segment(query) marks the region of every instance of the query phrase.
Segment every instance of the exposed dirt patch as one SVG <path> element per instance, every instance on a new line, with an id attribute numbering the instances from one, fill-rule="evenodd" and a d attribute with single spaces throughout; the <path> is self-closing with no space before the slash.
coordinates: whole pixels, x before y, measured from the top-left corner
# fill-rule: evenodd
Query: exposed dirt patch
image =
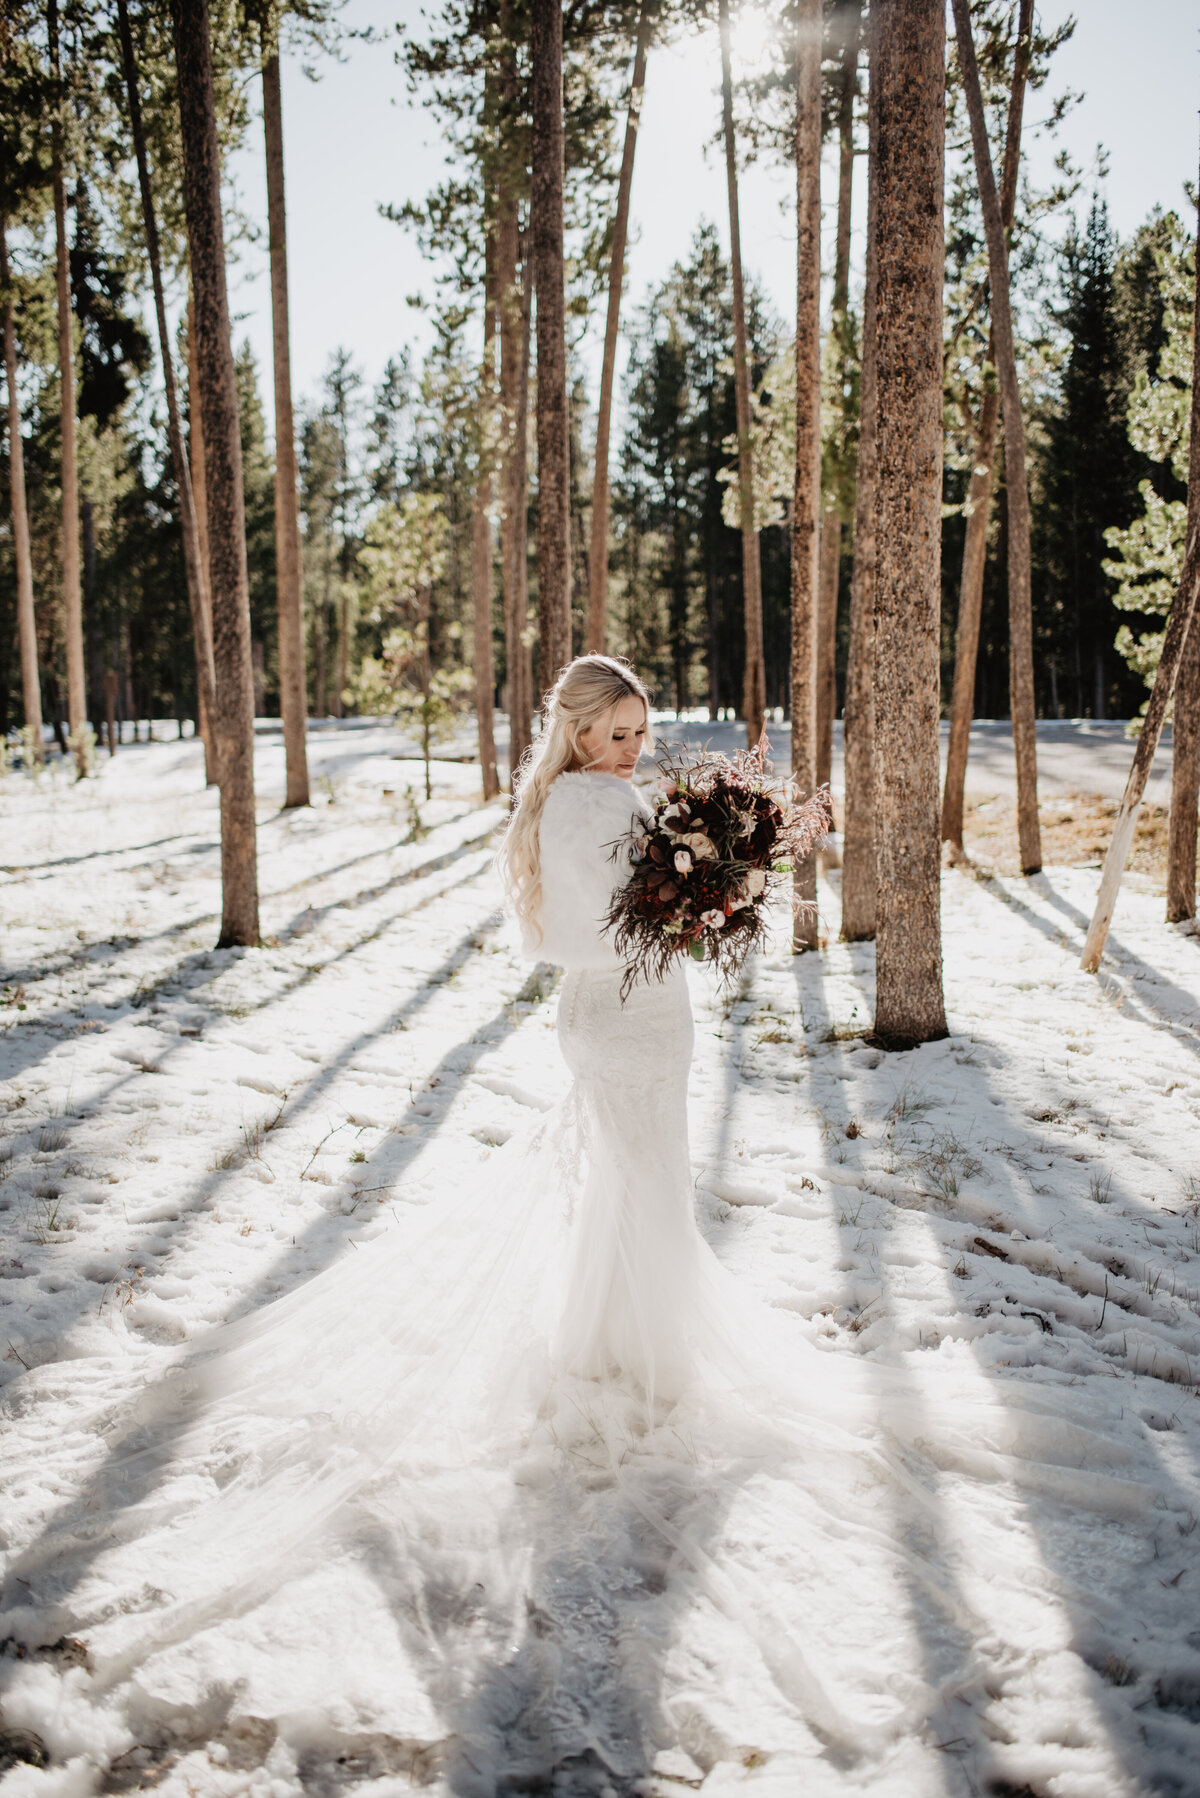
<path id="1" fill-rule="evenodd" d="M 1048 797 L 1039 806 L 1044 864 L 1048 866 L 1074 866 L 1101 863 L 1109 845 L 1119 802 L 1093 793 Z M 982 870 L 1008 875 L 1020 873 L 1015 800 L 1001 797 L 968 800 L 964 812 L 964 846 L 970 859 Z M 1144 803 L 1137 822 L 1128 869 L 1151 878 L 1165 894 L 1168 814 L 1166 806 Z"/>

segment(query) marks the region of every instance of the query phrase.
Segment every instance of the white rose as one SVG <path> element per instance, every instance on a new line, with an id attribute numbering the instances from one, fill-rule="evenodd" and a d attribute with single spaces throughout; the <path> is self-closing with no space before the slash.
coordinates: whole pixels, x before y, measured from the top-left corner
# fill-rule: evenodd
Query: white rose
<path id="1" fill-rule="evenodd" d="M 717 858 L 717 849 L 711 838 L 703 832 L 693 832 L 683 836 L 681 840 L 690 847 L 697 861 Z"/>
<path id="2" fill-rule="evenodd" d="M 712 929 L 720 929 L 726 924 L 726 917 L 722 911 L 714 909 L 703 913 L 700 921 L 703 925 Z"/>
<path id="3" fill-rule="evenodd" d="M 691 854 L 685 849 L 679 849 L 674 856 L 674 866 L 681 875 L 685 875 L 690 872 L 693 864 Z"/>

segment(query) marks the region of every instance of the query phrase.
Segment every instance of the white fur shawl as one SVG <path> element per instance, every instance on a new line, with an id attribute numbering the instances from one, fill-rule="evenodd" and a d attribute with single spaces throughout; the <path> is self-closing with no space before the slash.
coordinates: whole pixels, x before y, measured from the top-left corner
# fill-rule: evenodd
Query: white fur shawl
<path id="1" fill-rule="evenodd" d="M 629 783 L 616 776 L 579 771 L 559 774 L 549 790 L 539 830 L 542 894 L 540 917 L 541 941 L 527 928 L 523 933 L 523 950 L 531 958 L 550 961 L 569 969 L 612 969 L 621 965 L 609 937 L 600 934 L 614 891 L 628 877 L 629 854 L 611 855 L 614 846 L 635 820 L 650 817 L 649 807 Z"/>

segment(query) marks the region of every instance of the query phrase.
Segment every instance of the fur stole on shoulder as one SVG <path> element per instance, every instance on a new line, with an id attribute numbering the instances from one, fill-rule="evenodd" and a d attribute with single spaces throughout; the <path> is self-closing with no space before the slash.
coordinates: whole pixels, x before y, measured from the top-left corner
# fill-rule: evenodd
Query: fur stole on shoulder
<path id="1" fill-rule="evenodd" d="M 584 968 L 614 970 L 622 966 L 608 936 L 600 934 L 615 889 L 628 878 L 629 854 L 625 840 L 633 823 L 650 815 L 649 806 L 629 783 L 616 776 L 579 771 L 560 774 L 549 790 L 539 830 L 542 894 L 540 915 L 541 941 L 530 929 L 523 932 L 525 954 L 572 969 Z"/>

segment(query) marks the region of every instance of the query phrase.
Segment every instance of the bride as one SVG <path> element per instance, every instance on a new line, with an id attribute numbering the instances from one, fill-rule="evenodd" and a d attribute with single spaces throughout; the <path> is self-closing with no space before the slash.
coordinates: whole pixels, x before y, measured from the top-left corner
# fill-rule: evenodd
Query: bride
<path id="1" fill-rule="evenodd" d="M 928 1456 L 1003 1479 L 1017 1466 L 1084 1458 L 1098 1442 L 1037 1403 L 993 1407 L 945 1381 L 933 1405 L 895 1372 L 814 1348 L 796 1317 L 766 1307 L 728 1273 L 696 1224 L 686 1118 L 693 1031 L 684 967 L 621 998 L 622 968 L 602 925 L 647 808 L 631 779 L 651 739 L 647 690 L 626 664 L 595 654 L 573 660 L 548 696 L 544 729 L 524 766 L 498 869 L 527 954 L 565 969 L 556 1028 L 573 1085 L 563 1103 L 488 1161 L 472 1189 L 447 1193 L 290 1296 L 220 1331 L 151 1390 L 101 1416 L 83 1497 L 10 1567 L 0 1634 L 31 1645 L 82 1635 L 92 1668 L 71 1687 L 70 1703 L 127 1721 L 175 1709 L 208 1718 L 216 1689 L 282 1733 L 386 1726 L 390 1737 L 448 1739 L 447 1790 L 489 1794 L 506 1778 L 540 1779 L 587 1756 L 622 1781 L 645 1775 L 654 1749 L 684 1737 L 686 1653 L 731 1654 L 759 1668 L 790 1740 L 864 1745 L 874 1725 L 922 1715 L 927 1689 L 851 1618 L 869 1618 L 880 1581 L 920 1586 L 926 1603 L 966 1627 L 964 1601 L 946 1577 Z M 836 1700 L 799 1643 L 811 1629 L 853 1660 Z M 1042 1484 L 1075 1498 L 1097 1488 L 1061 1465 L 1041 1469 Z"/>

